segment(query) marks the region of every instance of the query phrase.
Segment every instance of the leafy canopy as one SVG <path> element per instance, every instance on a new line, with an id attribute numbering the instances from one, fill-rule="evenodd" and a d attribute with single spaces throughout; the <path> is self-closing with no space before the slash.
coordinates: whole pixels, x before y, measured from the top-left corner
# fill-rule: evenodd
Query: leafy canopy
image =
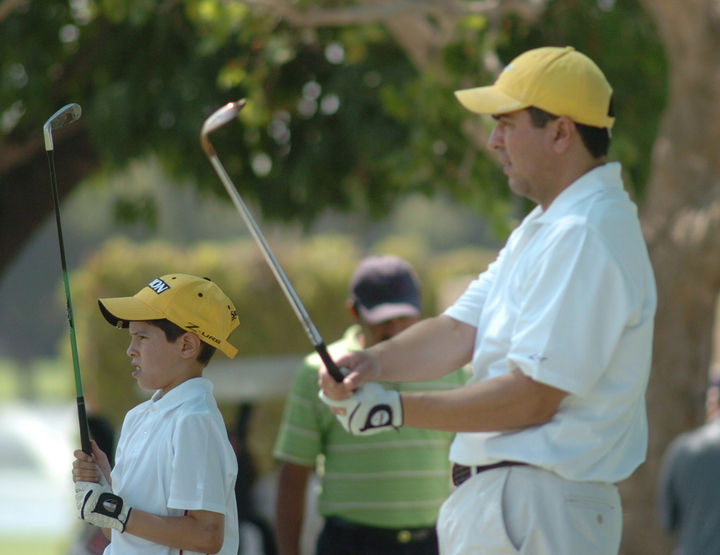
<path id="1" fill-rule="evenodd" d="M 83 107 L 82 130 L 89 134 L 106 172 L 124 167 L 131 159 L 154 154 L 175 178 L 192 176 L 200 188 L 225 196 L 199 146 L 199 131 L 204 119 L 223 103 L 243 96 L 249 100 L 237 123 L 217 131 L 212 141 L 245 199 L 257 202 L 266 217 L 309 223 L 325 209 L 366 210 L 369 216 L 383 215 L 397 199 L 410 193 L 448 191 L 467 206 L 489 214 L 497 229 L 506 231 L 513 208 L 501 172 L 471 138 L 484 125 L 456 103 L 452 90 L 487 83 L 494 79 L 484 65 L 488 53 L 496 53 L 503 63 L 524 49 L 543 44 L 572 44 L 594 57 L 615 84 L 619 117 L 612 155 L 624 162 L 633 188 L 639 193 L 647 175 L 648 156 L 665 96 L 664 61 L 653 28 L 634 2 L 550 0 L 541 21 L 530 24 L 511 15 L 492 22 L 477 12 L 458 18 L 454 37 L 442 50 L 439 64 L 419 70 L 381 23 L 336 26 L 296 27 L 274 14 L 256 9 L 259 4 L 217 0 L 29 0 L 18 3 L 0 24 L 0 138 L 4 147 L 18 147 L 37 137 L 46 118 L 66 102 L 78 102 Z M 127 198 L 118 211 L 129 217 L 153 215 L 141 199 Z M 307 1 L 294 4 L 298 9 L 327 4 Z"/>

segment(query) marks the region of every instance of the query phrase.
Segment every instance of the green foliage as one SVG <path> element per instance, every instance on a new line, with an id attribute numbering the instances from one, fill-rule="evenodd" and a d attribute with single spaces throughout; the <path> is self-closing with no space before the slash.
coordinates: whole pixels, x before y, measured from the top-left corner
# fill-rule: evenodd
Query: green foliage
<path id="1" fill-rule="evenodd" d="M 0 359 L 0 400 L 11 400 L 20 398 L 40 402 L 66 402 L 75 397 L 74 377 L 68 345 L 66 356 L 62 356 L 52 359 L 37 359 L 30 363 L 19 362 L 13 359 Z"/>
<path id="2" fill-rule="evenodd" d="M 482 61 L 495 49 L 503 62 L 525 49 L 543 44 L 573 44 L 597 59 L 615 85 L 619 117 L 612 153 L 626 164 L 632 188 L 640 192 L 648 173 L 648 157 L 666 95 L 666 67 L 655 31 L 635 0 L 615 3 L 592 0 L 552 0 L 541 22 L 525 26 L 517 17 L 505 17 L 497 28 L 477 13 L 459 20 L 455 40 L 444 48 L 440 65 L 421 72 L 378 23 L 339 27 L 294 28 L 249 4 L 216 0 L 183 0 L 165 3 L 148 0 L 27 1 L 19 4 L 0 24 L 0 140 L 18 144 L 38 134 L 44 120 L 62 104 L 74 100 L 85 110 L 80 125 L 89 132 L 106 168 L 118 168 L 151 151 L 176 178 L 195 177 L 198 186 L 226 197 L 197 143 L 203 118 L 230 99 L 249 98 L 237 124 L 218 131 L 212 140 L 245 198 L 257 203 L 266 217 L 309 223 L 327 208 L 367 211 L 370 217 L 382 216 L 402 197 L 418 192 L 426 195 L 445 190 L 473 210 L 487 214 L 496 232 L 506 234 L 513 209 L 502 174 L 491 160 L 471 144 L 465 131 L 477 118 L 463 110 L 453 98 L 453 90 L 492 82 Z M 123 218 L 152 218 L 154 212 L 137 199 L 117 208 Z M 309 1 L 296 4 L 298 10 L 314 4 Z"/>

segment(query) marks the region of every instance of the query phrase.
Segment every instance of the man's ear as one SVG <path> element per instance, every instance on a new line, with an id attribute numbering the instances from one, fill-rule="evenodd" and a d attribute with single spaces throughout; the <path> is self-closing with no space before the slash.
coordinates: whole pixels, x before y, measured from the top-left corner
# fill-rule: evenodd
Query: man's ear
<path id="1" fill-rule="evenodd" d="M 577 129 L 574 122 L 568 116 L 561 116 L 550 122 L 554 126 L 555 132 L 553 139 L 553 150 L 558 153 L 565 153 L 570 147 L 574 138 L 577 136 Z"/>
<path id="2" fill-rule="evenodd" d="M 359 314 L 357 309 L 356 304 L 351 298 L 346 301 L 346 308 L 351 318 L 354 322 L 358 322 L 359 318 Z"/>
<path id="3" fill-rule="evenodd" d="M 179 339 L 181 342 L 181 356 L 184 358 L 196 358 L 199 354 L 202 342 L 196 334 L 189 332 L 185 332 Z"/>

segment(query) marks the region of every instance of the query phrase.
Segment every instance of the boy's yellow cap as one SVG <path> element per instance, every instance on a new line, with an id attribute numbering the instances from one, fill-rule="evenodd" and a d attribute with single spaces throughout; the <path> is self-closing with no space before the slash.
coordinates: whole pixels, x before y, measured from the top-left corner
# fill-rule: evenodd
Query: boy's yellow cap
<path id="1" fill-rule="evenodd" d="M 127 328 L 130 321 L 143 321 L 167 319 L 186 331 L 194 333 L 203 341 L 218 349 L 232 359 L 238 350 L 226 341 L 229 335 L 239 325 L 236 309 L 230 300 L 217 285 L 208 279 L 186 274 L 168 274 L 153 280 L 132 297 L 105 298 L 98 301 L 102 314 L 109 323 L 118 327 Z"/>
<path id="2" fill-rule="evenodd" d="M 501 115 L 533 106 L 556 116 L 567 116 L 577 123 L 600 128 L 612 128 L 615 119 L 610 112 L 612 89 L 599 67 L 587 56 L 569 47 L 545 47 L 529 50 L 513 59 L 503 70 L 493 85 L 456 91 L 455 96 L 465 108 L 478 114 Z"/>

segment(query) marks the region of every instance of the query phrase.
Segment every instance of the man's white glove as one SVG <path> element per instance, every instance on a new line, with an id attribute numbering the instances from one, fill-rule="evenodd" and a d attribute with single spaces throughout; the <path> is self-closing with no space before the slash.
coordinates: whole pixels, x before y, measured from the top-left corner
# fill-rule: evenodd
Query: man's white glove
<path id="1" fill-rule="evenodd" d="M 334 400 L 326 396 L 322 390 L 318 393 L 320 398 L 327 406 L 345 409 L 345 414 L 335 414 L 338 420 L 345 429 L 354 435 L 370 435 L 393 429 L 397 430 L 402 424 L 402 406 L 399 392 L 386 389 L 376 382 L 369 382 L 360 387 L 351 397 L 343 400 Z"/>
<path id="2" fill-rule="evenodd" d="M 114 494 L 106 487 L 98 483 L 81 481 L 75 483 L 75 493 L 76 505 L 81 519 L 96 526 L 104 528 L 112 528 L 123 533 L 132 508 L 126 506 L 122 498 Z"/>

